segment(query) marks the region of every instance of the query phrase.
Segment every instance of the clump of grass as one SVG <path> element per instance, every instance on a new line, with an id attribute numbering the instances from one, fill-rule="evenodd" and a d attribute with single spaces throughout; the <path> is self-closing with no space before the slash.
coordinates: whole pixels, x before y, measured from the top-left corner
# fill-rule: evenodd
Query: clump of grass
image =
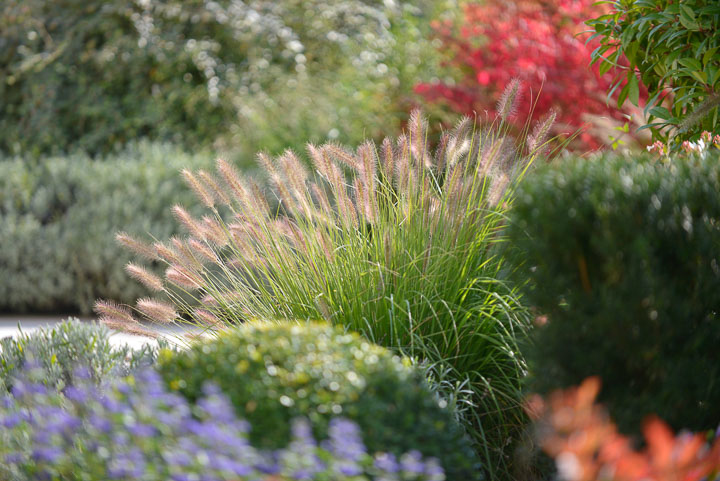
<path id="1" fill-rule="evenodd" d="M 149 246 L 124 237 L 120 240 L 144 257 L 155 257 L 168 264 L 163 289 L 172 301 L 177 315 L 175 322 L 191 319 L 212 331 L 251 319 L 322 319 L 360 333 L 370 340 L 438 368 L 448 388 L 468 393 L 460 411 L 493 479 L 507 472 L 507 453 L 523 422 L 520 382 L 526 368 L 517 346 L 529 327 L 527 310 L 520 303 L 515 288 L 504 280 L 504 261 L 497 248 L 505 242 L 501 232 L 513 187 L 547 143 L 542 139 L 552 116 L 533 129 L 531 151 L 526 143 L 511 137 L 505 121 L 519 92 L 518 85 L 510 85 L 501 114 L 490 126 L 479 128 L 468 117 L 442 136 L 434 153 L 426 145 L 427 123 L 418 111 L 413 112 L 406 133 L 394 141 L 386 138 L 379 147 L 368 141 L 352 151 L 338 145 L 306 146 L 314 172 L 291 150 L 274 159 L 261 154 L 258 161 L 269 179 L 272 195 L 266 196 L 261 186 L 222 159 L 217 161 L 217 173 L 183 172 L 184 177 L 211 214 L 201 218 L 192 217 L 184 208 L 175 205 L 174 214 L 186 229 L 189 237 Z M 168 323 L 169 308 L 150 309 L 145 305 L 138 310 L 160 323 Z M 157 291 L 157 281 L 132 265 L 129 273 Z M 100 311 L 112 320 L 112 312 Z M 137 330 L 134 319 L 127 324 Z"/>

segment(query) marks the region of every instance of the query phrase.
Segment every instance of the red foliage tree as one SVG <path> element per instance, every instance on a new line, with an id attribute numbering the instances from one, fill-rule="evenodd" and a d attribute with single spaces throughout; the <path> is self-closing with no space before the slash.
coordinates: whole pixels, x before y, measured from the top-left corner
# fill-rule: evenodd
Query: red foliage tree
<path id="1" fill-rule="evenodd" d="M 458 84 L 426 83 L 417 85 L 415 91 L 430 102 L 445 101 L 453 111 L 465 114 L 488 112 L 492 118 L 495 103 L 506 85 L 514 78 L 520 79 L 533 94 L 527 96 L 519 103 L 519 111 L 529 113 L 534 105 L 534 114 L 543 115 L 553 108 L 558 113 L 557 127 L 566 133 L 572 133 L 583 126 L 585 114 L 605 116 L 620 120 L 622 112 L 606 103 L 606 93 L 613 77 L 600 75 L 597 65 L 589 67 L 595 42 L 585 43 L 590 34 L 576 36 L 586 30 L 583 21 L 600 15 L 605 7 L 592 5 L 595 0 L 517 0 L 513 2 L 490 0 L 484 4 L 474 3 L 465 5 L 463 20 L 458 32 L 450 22 L 434 24 L 435 30 L 450 58 L 449 63 L 466 72 Z M 598 139 L 585 132 L 579 135 L 586 147 L 599 147 Z"/>

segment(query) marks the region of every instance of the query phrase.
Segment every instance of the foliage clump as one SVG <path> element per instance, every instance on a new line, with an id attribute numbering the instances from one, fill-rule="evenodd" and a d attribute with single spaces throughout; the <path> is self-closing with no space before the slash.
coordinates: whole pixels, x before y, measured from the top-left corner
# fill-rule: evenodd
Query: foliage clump
<path id="1" fill-rule="evenodd" d="M 239 416 L 249 421 L 253 428 L 249 437 L 255 446 L 274 449 L 286 447 L 290 438 L 291 420 L 299 416 L 307 417 L 317 437 L 323 438 L 328 434 L 332 417 L 342 416 L 358 424 L 365 444 L 370 451 L 383 451 L 398 455 L 415 448 L 425 455 L 437 457 L 450 479 L 477 479 L 479 474 L 471 444 L 452 414 L 428 388 L 420 371 L 408 367 L 388 351 L 341 329 L 318 324 L 265 323 L 247 324 L 220 334 L 217 338 L 196 343 L 187 351 L 161 353 L 157 367 L 169 387 L 194 402 L 202 397 L 202 387 L 208 381 L 216 383 L 229 398 Z"/>
<path id="2" fill-rule="evenodd" d="M 50 328 L 41 328 L 29 333 L 20 332 L 16 337 L 8 337 L 0 340 L 0 391 L 11 391 L 18 377 L 22 377 L 29 366 L 33 367 L 41 382 L 50 388 L 62 391 L 76 383 L 74 371 L 78 364 L 84 365 L 86 376 L 96 383 L 101 383 L 110 377 L 126 375 L 142 367 L 147 367 L 153 364 L 158 350 L 147 343 L 137 350 L 131 348 L 126 345 L 114 347 L 110 340 L 111 331 L 104 326 L 93 323 L 85 323 L 72 318 Z"/>
<path id="3" fill-rule="evenodd" d="M 137 480 L 150 481 L 201 479 L 228 481 L 267 479 L 286 481 L 299 479 L 370 480 L 395 479 L 405 481 L 442 481 L 446 478 L 435 459 L 424 459 L 416 450 L 397 457 L 384 453 L 367 453 L 356 424 L 337 416 L 330 423 L 328 437 L 319 443 L 303 419 L 295 419 L 287 448 L 271 451 L 258 449 L 248 442 L 249 424 L 235 415 L 227 397 L 211 384 L 206 384 L 200 399 L 193 407 L 181 396 L 166 389 L 160 377 L 151 369 L 140 371 L 133 377 L 112 379 L 101 388 L 87 380 L 88 372 L 78 367 L 76 376 L 81 382 L 69 388 L 62 394 L 38 382 L 39 373 L 27 365 L 10 396 L 3 397 L 0 406 L 0 475 L 3 479 L 30 481 L 41 479 L 61 479 L 71 481 Z"/>
<path id="4" fill-rule="evenodd" d="M 710 445 L 706 433 L 690 433 L 685 430 L 676 435 L 663 421 L 654 416 L 647 419 L 643 426 L 644 449 L 637 450 L 633 441 L 619 432 L 602 405 L 596 403 L 601 381 L 597 378 L 592 377 L 585 380 L 580 386 L 554 392 L 545 400 L 536 395 L 531 398 L 528 407 L 536 421 L 537 431 L 544 450 L 555 459 L 560 477 L 569 481 L 630 481 L 651 480 L 655 481 L 679 479 L 687 481 L 716 480 L 720 478 L 720 432 L 716 433 L 714 441 Z M 587 442 L 576 442 L 579 438 Z"/>
<path id="5" fill-rule="evenodd" d="M 239 175 L 229 162 L 219 159 L 217 173 L 185 171 L 185 178 L 210 213 L 198 219 L 178 204 L 172 209 L 189 237 L 151 245 L 136 243 L 132 246 L 139 255 L 158 258 L 166 264 L 165 278 L 137 276 L 142 282 L 170 295 L 171 303 L 149 311 L 139 304 L 137 308 L 147 319 L 165 323 L 187 316 L 213 329 L 251 319 L 323 320 L 359 332 L 371 341 L 418 359 L 444 374 L 446 393 L 463 392 L 463 416 L 490 473 L 503 471 L 509 447 L 523 422 L 520 383 L 525 367 L 516 342 L 526 334 L 529 319 L 513 285 L 507 281 L 504 261 L 496 249 L 504 242 L 500 233 L 513 187 L 535 158 L 547 149 L 546 138 L 554 119 L 553 114 L 534 126 L 526 142 L 510 135 L 506 124 L 520 94 L 520 82 L 513 82 L 506 90 L 492 126 L 476 127 L 468 117 L 442 136 L 434 153 L 427 147 L 427 121 L 414 111 L 407 132 L 395 140 L 385 139 L 379 148 L 368 140 L 354 151 L 333 143 L 307 147 L 315 173 L 310 173 L 296 154 L 289 150 L 275 159 L 262 154 L 258 157 L 272 188 L 270 196 L 252 177 Z M 202 305 L 193 305 L 171 292 L 180 288 Z M 113 312 L 100 306 L 99 312 L 115 325 Z M 127 312 L 119 317 L 134 327 L 136 321 Z"/>
<path id="6" fill-rule="evenodd" d="M 611 87 L 613 91 L 624 83 L 618 98 L 618 106 L 623 105 L 627 99 L 638 106 L 638 81 L 647 88 L 649 98 L 645 108 L 649 123 L 644 127 L 651 127 L 654 139 L 666 142 L 672 138 L 674 151 L 686 140 L 697 141 L 703 131 L 717 132 L 720 121 L 718 117 L 720 102 L 720 7 L 715 0 L 689 0 L 680 2 L 669 0 L 650 0 L 640 1 L 621 0 L 610 2 L 613 10 L 586 22 L 596 31 L 592 38 L 599 40 L 600 46 L 593 53 L 593 63 L 598 63 L 603 70 L 615 69 L 617 76 Z M 618 59 L 627 59 L 627 65 L 619 64 Z"/>
<path id="7" fill-rule="evenodd" d="M 543 392 L 580 383 L 586 377 L 597 374 L 605 384 L 600 398 L 625 433 L 639 433 L 641 420 L 648 414 L 657 414 L 675 429 L 705 430 L 715 427 L 720 416 L 720 385 L 713 381 L 720 376 L 720 331 L 717 327 L 720 302 L 720 173 L 717 153 L 708 152 L 705 157 L 674 157 L 666 163 L 647 158 L 604 157 L 593 160 L 575 159 L 536 171 L 518 193 L 511 216 L 508 234 L 518 253 L 519 274 L 530 280 L 526 293 L 528 302 L 537 308 L 541 325 L 534 330 L 529 351 L 532 386 Z"/>
<path id="8" fill-rule="evenodd" d="M 541 117 L 553 110 L 558 114 L 555 134 L 572 134 L 582 128 L 573 146 L 577 148 L 597 148 L 607 143 L 611 125 L 617 126 L 626 113 L 606 103 L 605 94 L 611 85 L 612 77 L 605 76 L 603 67 L 588 68 L 593 50 L 599 42 L 585 42 L 583 20 L 607 11 L 606 7 L 589 0 L 540 2 L 524 0 L 504 1 L 493 0 L 485 2 L 467 2 L 463 4 L 462 20 L 457 26 L 451 20 L 435 23 L 436 35 L 442 43 L 442 51 L 456 78 L 453 82 L 419 83 L 414 90 L 430 102 L 446 104 L 453 111 L 468 115 L 474 112 L 495 111 L 495 105 L 506 85 L 514 78 L 520 78 L 533 93 L 519 100 L 518 110 L 523 114 L 512 120 L 518 128 L 523 128 L 526 114 L 533 112 Z"/>
<path id="9" fill-rule="evenodd" d="M 405 86 L 430 63 L 423 25 L 433 13 L 433 2 L 387 2 L 359 0 L 325 1 L 225 0 L 214 2 L 175 0 L 70 0 L 58 3 L 41 0 L 4 0 L 0 9 L 0 98 L 0 151 L 28 155 L 82 150 L 94 155 L 105 153 L 141 137 L 179 143 L 188 149 L 205 146 L 220 138 L 231 148 L 247 148 L 250 154 L 260 148 L 278 150 L 307 137 L 320 141 L 341 133 L 331 128 L 342 125 L 347 133 L 361 136 L 363 124 L 393 123 L 408 101 Z"/>
<path id="10" fill-rule="evenodd" d="M 121 302 L 132 302 L 150 292 L 127 277 L 124 266 L 132 258 L 114 241 L 115 231 L 122 230 L 131 235 L 140 235 L 151 231 L 164 238 L 180 232 L 167 208 L 168 203 L 189 201 L 193 195 L 183 190 L 177 172 L 184 167 L 201 168 L 212 165 L 212 158 L 206 152 L 190 155 L 177 148 L 162 144 L 141 143 L 128 147 L 121 153 L 108 156 L 105 162 L 96 162 L 84 154 L 47 157 L 40 163 L 33 163 L 26 157 L 0 158 L 0 264 L 3 274 L 0 278 L 0 312 L 70 312 L 84 314 L 90 313 L 95 299 L 108 296 Z M 157 266 L 147 265 L 151 272 L 157 270 Z"/>

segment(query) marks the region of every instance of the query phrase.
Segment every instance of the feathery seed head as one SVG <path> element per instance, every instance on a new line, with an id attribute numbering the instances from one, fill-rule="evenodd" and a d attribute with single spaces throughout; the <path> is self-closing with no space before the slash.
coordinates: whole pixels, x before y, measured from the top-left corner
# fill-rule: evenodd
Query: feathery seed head
<path id="1" fill-rule="evenodd" d="M 213 263 L 217 263 L 218 257 L 210 246 L 204 241 L 193 238 L 188 239 L 188 244 L 195 256 L 200 257 L 208 261 Z"/>
<path id="2" fill-rule="evenodd" d="M 206 294 L 201 298 L 200 302 L 205 306 L 214 307 L 219 305 L 218 301 L 217 300 L 214 296 L 210 294 Z"/>
<path id="3" fill-rule="evenodd" d="M 488 196 L 488 202 L 490 206 L 496 207 L 500 202 L 504 196 L 510 183 L 510 177 L 502 171 L 501 173 L 493 178 Z"/>
<path id="4" fill-rule="evenodd" d="M 422 115 L 419 109 L 415 109 L 411 112 L 409 121 L 410 143 L 410 148 L 412 156 L 415 161 L 416 168 L 422 167 L 427 168 L 431 168 L 431 158 L 426 149 L 426 139 L 428 127 L 427 121 Z"/>
<path id="5" fill-rule="evenodd" d="M 310 187 L 314 198 L 319 205 L 322 211 L 326 216 L 330 217 L 333 215 L 333 211 L 331 207 L 326 193 L 324 189 L 317 184 L 313 182 Z"/>
<path id="6" fill-rule="evenodd" d="M 386 137 L 383 141 L 381 148 L 381 152 L 383 163 L 383 173 L 387 181 L 391 183 L 394 176 L 395 170 L 395 166 L 394 151 L 392 143 L 390 139 Z"/>
<path id="7" fill-rule="evenodd" d="M 215 201 L 214 197 L 210 193 L 205 187 L 195 176 L 192 172 L 187 169 L 183 169 L 181 173 L 185 180 L 187 184 L 195 193 L 199 200 L 208 207 L 214 207 Z"/>
<path id="8" fill-rule="evenodd" d="M 146 298 L 142 298 L 137 301 L 136 305 L 138 310 L 149 319 L 158 323 L 167 324 L 174 322 L 179 316 L 174 307 L 169 303 L 157 300 Z"/>
<path id="9" fill-rule="evenodd" d="M 240 204 L 246 208 L 250 205 L 248 189 L 245 183 L 232 165 L 224 159 L 218 158 L 216 163 L 217 169 L 223 179 L 230 189 L 233 195 Z"/>
<path id="10" fill-rule="evenodd" d="M 256 218 L 261 219 L 267 218 L 270 213 L 270 208 L 260 186 L 254 180 L 249 180 L 248 183 L 252 197 L 251 207 L 250 211 Z"/>
<path id="11" fill-rule="evenodd" d="M 153 248 L 147 244 L 135 238 L 124 232 L 120 232 L 116 234 L 116 241 L 131 250 L 138 255 L 151 261 L 159 259 L 158 258 L 157 254 Z"/>
<path id="12" fill-rule="evenodd" d="M 317 230 L 315 234 L 316 234 L 316 239 L 321 248 L 326 259 L 331 263 L 334 259 L 334 253 L 331 247 L 331 242 L 327 234 L 324 230 Z"/>
<path id="13" fill-rule="evenodd" d="M 163 260 L 168 263 L 183 263 L 183 261 L 178 253 L 171 248 L 167 245 L 161 242 L 154 242 L 153 246 L 156 252 L 157 256 Z"/>
<path id="14" fill-rule="evenodd" d="M 498 101 L 496 109 L 498 117 L 504 122 L 515 114 L 517 109 L 521 94 L 521 81 L 515 77 L 506 88 Z"/>
<path id="15" fill-rule="evenodd" d="M 204 235 L 203 230 L 197 221 L 186 211 L 188 210 L 177 204 L 173 206 L 172 212 L 176 218 L 191 235 L 202 238 Z"/>
<path id="16" fill-rule="evenodd" d="M 435 153 L 435 162 L 438 175 L 444 171 L 446 165 L 447 157 L 447 151 L 451 138 L 451 134 L 447 133 L 442 134 Z"/>
<path id="17" fill-rule="evenodd" d="M 101 317 L 99 320 L 100 323 L 106 326 L 110 329 L 119 331 L 134 335 L 155 339 L 159 338 L 159 334 L 143 327 L 136 321 L 134 323 L 130 323 L 119 321 L 113 318 L 105 317 Z"/>
<path id="18" fill-rule="evenodd" d="M 537 122 L 532 132 L 527 141 L 528 150 L 531 154 L 534 153 L 544 144 L 548 134 L 554 123 L 557 115 L 555 110 L 550 110 L 546 115 Z"/>
<path id="19" fill-rule="evenodd" d="M 324 148 L 315 146 L 315 145 L 308 143 L 307 145 L 307 149 L 313 165 L 318 173 L 329 181 L 330 179 L 330 161 Z"/>
<path id="20" fill-rule="evenodd" d="M 324 145 L 324 148 L 329 155 L 340 161 L 350 168 L 355 171 L 359 170 L 361 167 L 360 162 L 354 155 L 349 152 L 343 147 L 337 144 L 333 143 L 328 143 Z"/>
<path id="21" fill-rule="evenodd" d="M 163 281 L 157 276 L 141 266 L 133 263 L 128 263 L 125 268 L 127 273 L 146 287 L 154 291 L 163 291 L 164 289 Z"/>
<path id="22" fill-rule="evenodd" d="M 173 246 L 173 251 L 177 254 L 177 258 L 180 263 L 187 266 L 192 269 L 197 270 L 201 270 L 203 267 L 203 263 L 193 252 L 188 246 L 187 243 L 174 236 L 170 240 Z"/>
<path id="23" fill-rule="evenodd" d="M 229 241 L 227 233 L 221 224 L 216 219 L 205 215 L 202 219 L 201 228 L 204 235 L 202 238 L 208 240 L 218 247 L 223 247 L 227 245 Z"/>
<path id="24" fill-rule="evenodd" d="M 137 323 L 137 321 L 126 307 L 111 301 L 97 300 L 94 306 L 94 310 L 96 313 L 109 319 L 124 323 Z"/>
<path id="25" fill-rule="evenodd" d="M 166 269 L 165 276 L 168 281 L 182 288 L 193 290 L 199 289 L 203 287 L 203 279 L 197 274 L 192 272 L 188 269 L 179 265 L 172 265 Z"/>
<path id="26" fill-rule="evenodd" d="M 207 309 L 193 309 L 193 317 L 205 325 L 212 328 L 217 329 L 225 329 L 227 326 L 216 316 Z"/>
<path id="27" fill-rule="evenodd" d="M 204 185 L 205 189 L 214 196 L 217 201 L 224 205 L 230 205 L 230 198 L 224 188 L 219 183 L 213 175 L 204 170 L 199 170 L 197 175 Z"/>

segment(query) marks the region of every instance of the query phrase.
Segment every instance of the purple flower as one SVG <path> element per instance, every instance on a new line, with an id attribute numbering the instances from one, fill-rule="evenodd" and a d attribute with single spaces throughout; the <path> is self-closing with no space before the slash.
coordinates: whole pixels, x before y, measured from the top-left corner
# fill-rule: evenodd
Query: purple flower
<path id="1" fill-rule="evenodd" d="M 73 372 L 73 377 L 80 380 L 91 380 L 92 378 L 92 372 L 88 367 L 84 366 L 78 366 Z"/>
<path id="2" fill-rule="evenodd" d="M 22 453 L 18 452 L 12 452 L 7 454 L 6 454 L 4 459 L 6 464 L 8 465 L 17 464 L 23 463 L 25 461 L 25 457 Z"/>
<path id="3" fill-rule="evenodd" d="M 156 428 L 151 425 L 140 423 L 135 423 L 128 426 L 128 430 L 130 434 L 137 437 L 148 438 L 154 436 L 156 433 Z"/>
<path id="4" fill-rule="evenodd" d="M 183 451 L 166 451 L 162 455 L 166 462 L 171 466 L 186 467 L 191 465 L 193 461 L 189 454 Z"/>
<path id="5" fill-rule="evenodd" d="M 341 474 L 347 476 L 358 476 L 364 472 L 357 463 L 351 462 L 341 462 L 336 465 L 336 470 Z"/>
<path id="6" fill-rule="evenodd" d="M 117 454 L 109 463 L 108 474 L 111 479 L 140 479 L 146 470 L 146 463 L 145 456 L 139 448 L 132 448 L 129 452 Z"/>
<path id="7" fill-rule="evenodd" d="M 328 431 L 330 438 L 324 445 L 332 454 L 341 459 L 351 461 L 359 461 L 366 453 L 366 449 L 362 441 L 359 427 L 353 422 L 343 418 L 334 418 L 330 422 Z"/>
<path id="8" fill-rule="evenodd" d="M 11 393 L 16 399 L 21 399 L 26 396 L 32 396 L 46 394 L 48 393 L 48 389 L 45 385 L 38 383 L 27 382 L 19 380 L 13 385 Z"/>
<path id="9" fill-rule="evenodd" d="M 402 456 L 400 461 L 401 465 L 401 469 L 406 473 L 415 474 L 422 474 L 424 471 L 424 464 L 422 460 L 422 454 L 418 451 L 414 450 L 407 453 Z"/>
<path id="10" fill-rule="evenodd" d="M 32 453 L 32 457 L 35 461 L 40 462 L 44 462 L 53 463 L 57 461 L 62 458 L 63 454 L 63 450 L 57 447 L 39 447 L 34 449 Z"/>
<path id="11" fill-rule="evenodd" d="M 101 415 L 96 413 L 91 413 L 88 420 L 90 426 L 96 430 L 102 433 L 109 433 L 113 426 L 111 421 Z"/>
<path id="12" fill-rule="evenodd" d="M 201 414 L 215 421 L 222 423 L 231 422 L 235 420 L 234 407 L 226 396 L 220 393 L 215 393 L 211 385 L 206 385 L 204 389 L 206 392 L 210 392 L 213 394 L 209 394 L 197 401 L 197 407 Z"/>
<path id="13" fill-rule="evenodd" d="M 86 403 L 88 398 L 88 393 L 86 389 L 81 388 L 74 386 L 70 386 L 65 389 L 64 394 L 66 398 L 73 402 L 80 404 Z"/>
<path id="14" fill-rule="evenodd" d="M 389 453 L 380 453 L 375 455 L 374 464 L 376 468 L 387 473 L 396 473 L 400 470 L 400 466 L 396 458 L 393 454 Z"/>
<path id="15" fill-rule="evenodd" d="M 5 427 L 3 428 L 11 429 L 18 425 L 22 421 L 22 417 L 19 413 L 15 412 L 8 415 L 0 419 L 0 426 Z"/>
<path id="16" fill-rule="evenodd" d="M 215 459 L 215 465 L 219 470 L 227 472 L 237 476 L 244 476 L 248 475 L 252 473 L 252 468 L 241 463 L 228 457 L 220 456 Z"/>

